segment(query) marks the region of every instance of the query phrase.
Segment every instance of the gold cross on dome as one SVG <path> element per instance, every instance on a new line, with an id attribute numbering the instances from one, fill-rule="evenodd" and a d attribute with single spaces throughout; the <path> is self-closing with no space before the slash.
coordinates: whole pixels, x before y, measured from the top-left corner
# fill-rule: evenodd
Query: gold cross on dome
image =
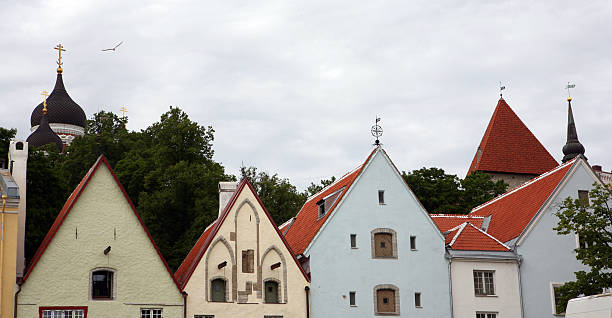
<path id="1" fill-rule="evenodd" d="M 63 64 L 61 60 L 62 58 L 62 51 L 66 51 L 62 45 L 60 44 L 59 44 L 53 49 L 58 50 L 59 56 L 57 63 L 60 68 Z"/>
<path id="2" fill-rule="evenodd" d="M 124 106 L 120 108 L 120 110 L 122 113 L 123 118 L 125 118 L 125 113 L 126 113 L 128 112 L 126 107 Z"/>
<path id="3" fill-rule="evenodd" d="M 43 105 L 43 113 L 45 113 L 46 115 L 47 110 L 46 106 L 47 106 L 46 100 L 49 95 L 47 91 L 46 90 L 42 90 L 44 91 L 40 94 L 44 96 Z"/>

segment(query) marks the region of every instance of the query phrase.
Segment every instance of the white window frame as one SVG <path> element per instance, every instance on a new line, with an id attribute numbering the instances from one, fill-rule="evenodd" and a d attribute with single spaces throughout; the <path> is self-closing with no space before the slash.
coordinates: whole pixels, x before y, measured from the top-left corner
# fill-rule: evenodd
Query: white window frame
<path id="1" fill-rule="evenodd" d="M 565 316 L 565 312 L 564 312 L 557 314 L 556 311 L 556 307 L 555 294 L 554 290 L 556 287 L 560 287 L 566 283 L 558 282 L 550 282 L 550 290 L 551 304 L 552 314 L 555 316 Z"/>
<path id="2" fill-rule="evenodd" d="M 497 318 L 498 312 L 489 312 L 480 311 L 476 312 L 476 318 L 479 318 L 478 315 L 485 315 L 484 318 Z"/>
<path id="3" fill-rule="evenodd" d="M 482 283 L 484 294 L 479 294 L 477 293 L 476 283 L 474 280 L 474 293 L 475 297 L 491 297 L 496 296 L 496 292 L 497 288 L 496 287 L 495 270 L 488 270 L 474 269 L 472 278 L 475 280 L 476 277 L 475 277 L 477 273 L 482 273 Z M 484 275 L 486 273 L 491 273 L 491 275 L 492 283 L 491 283 L 493 290 L 491 294 L 487 293 L 486 283 L 486 279 Z"/>
<path id="4" fill-rule="evenodd" d="M 163 318 L 163 309 L 161 308 L 140 308 L 140 317 L 143 318 Z M 159 315 L 155 315 L 158 311 Z M 148 313 L 147 317 L 146 315 L 145 317 L 145 313 Z"/>
<path id="5" fill-rule="evenodd" d="M 65 308 L 67 309 L 46 309 L 42 310 L 42 314 L 41 317 L 44 318 L 62 318 L 66 317 L 64 313 L 68 311 L 71 312 L 71 316 L 68 318 L 83 318 L 85 317 L 85 313 L 84 309 L 71 309 Z"/>

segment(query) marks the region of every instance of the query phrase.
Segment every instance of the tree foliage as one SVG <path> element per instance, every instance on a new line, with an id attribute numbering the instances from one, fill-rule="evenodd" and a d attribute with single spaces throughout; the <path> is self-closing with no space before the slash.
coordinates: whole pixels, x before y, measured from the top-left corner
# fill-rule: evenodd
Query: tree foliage
<path id="1" fill-rule="evenodd" d="M 334 177 L 333 175 L 330 179 L 326 179 L 320 180 L 319 184 L 312 183 L 307 187 L 306 191 L 308 196 L 311 196 L 319 192 L 329 185 L 336 181 L 335 175 Z"/>
<path id="2" fill-rule="evenodd" d="M 581 271 L 575 272 L 576 280 L 565 284 L 557 289 L 559 300 L 557 304 L 557 312 L 564 312 L 568 301 L 581 295 L 592 295 L 601 293 L 604 288 L 612 287 L 612 190 L 603 186 L 597 182 L 589 193 L 589 200 L 565 198 L 555 215 L 559 218 L 558 225 L 554 228 L 559 235 L 578 234 L 580 245 L 575 251 L 577 259 L 583 264 L 589 267 L 589 271 Z"/>
<path id="3" fill-rule="evenodd" d="M 4 161 L 4 162 L 8 163 L 8 152 L 10 141 L 10 140 L 14 138 L 16 134 L 16 129 L 8 129 L 0 127 L 0 162 Z M 1 164 L 0 168 L 2 168 Z"/>
<path id="4" fill-rule="evenodd" d="M 444 170 L 439 168 L 424 168 L 426 167 L 408 173 L 402 172 L 403 178 L 429 213 L 467 213 L 476 206 L 485 202 L 505 192 L 508 185 L 501 181 L 493 181 L 489 175 L 481 172 L 472 173 L 462 180 L 455 175 L 446 174 Z"/>

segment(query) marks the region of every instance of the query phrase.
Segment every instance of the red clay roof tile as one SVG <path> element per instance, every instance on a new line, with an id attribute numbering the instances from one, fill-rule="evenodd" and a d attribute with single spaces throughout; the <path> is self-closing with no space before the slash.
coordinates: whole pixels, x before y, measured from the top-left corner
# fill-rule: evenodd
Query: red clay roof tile
<path id="1" fill-rule="evenodd" d="M 468 222 L 466 222 L 452 229 L 446 236 L 445 241 L 447 246 L 454 250 L 502 251 L 508 251 L 511 249 L 490 235 Z"/>
<path id="2" fill-rule="evenodd" d="M 482 216 L 474 216 L 462 214 L 430 214 L 430 216 L 438 228 L 442 232 L 446 232 L 466 222 L 469 222 L 479 228 L 481 228 L 484 217 Z"/>
<path id="3" fill-rule="evenodd" d="M 501 172 L 539 175 L 558 166 L 557 162 L 531 132 L 503 99 L 500 99 L 490 121 L 469 169 L 468 174 L 477 171 Z"/>

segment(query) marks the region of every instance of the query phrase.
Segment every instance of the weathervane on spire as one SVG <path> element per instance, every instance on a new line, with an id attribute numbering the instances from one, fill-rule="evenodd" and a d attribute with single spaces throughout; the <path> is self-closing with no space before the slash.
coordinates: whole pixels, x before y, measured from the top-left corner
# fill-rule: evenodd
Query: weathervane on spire
<path id="1" fill-rule="evenodd" d="M 382 136 L 383 132 L 383 131 L 382 127 L 377 123 L 381 120 L 380 118 L 376 116 L 375 123 L 376 124 L 371 127 L 371 132 L 372 136 L 376 137 L 376 139 L 374 145 L 378 146 L 379 145 L 380 145 L 379 137 Z"/>
<path id="2" fill-rule="evenodd" d="M 43 105 L 43 111 L 42 109 L 43 114 L 45 114 L 47 113 L 47 109 L 46 107 L 47 105 L 46 100 L 49 95 L 47 91 L 46 90 L 42 90 L 44 91 L 40 94 L 43 96 L 44 96 Z"/>
<path id="3" fill-rule="evenodd" d="M 572 100 L 570 92 L 570 88 L 571 89 L 575 88 L 576 85 L 574 84 L 570 84 L 570 82 L 568 82 L 566 88 L 566 89 L 568 92 L 568 96 L 567 100 L 570 101 Z"/>
<path id="4" fill-rule="evenodd" d="M 57 71 L 60 73 L 62 72 L 62 64 L 63 66 L 62 58 L 62 51 L 66 51 L 62 45 L 61 44 L 61 43 L 54 47 L 55 50 L 58 50 L 59 56 L 57 61 L 58 67 Z"/>
<path id="5" fill-rule="evenodd" d="M 499 84 L 500 98 L 504 97 L 502 95 L 502 91 L 506 89 L 505 85 L 504 84 L 503 86 L 501 81 L 499 81 Z"/>

